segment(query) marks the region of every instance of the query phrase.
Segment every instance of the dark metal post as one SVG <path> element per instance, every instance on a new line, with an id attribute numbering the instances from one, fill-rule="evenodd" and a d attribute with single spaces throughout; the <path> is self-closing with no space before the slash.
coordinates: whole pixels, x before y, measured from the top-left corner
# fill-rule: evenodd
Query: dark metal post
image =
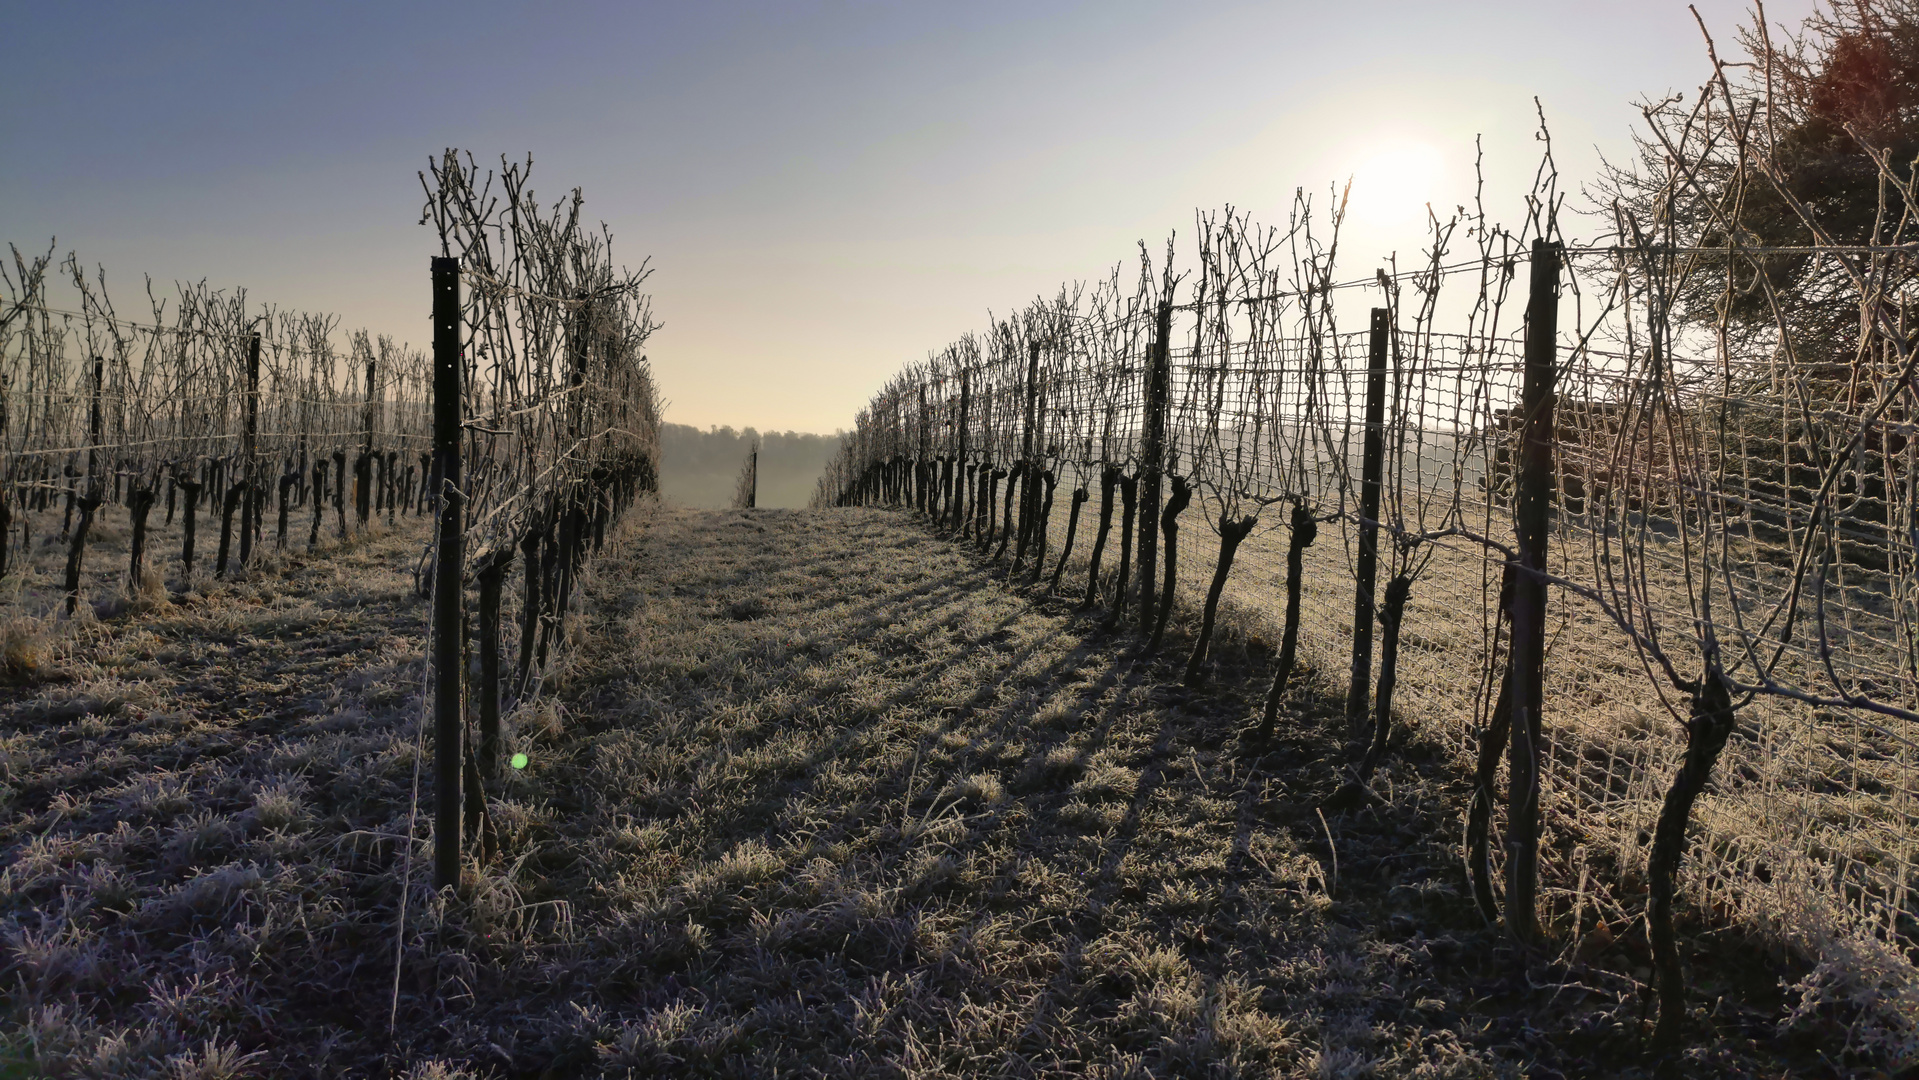
<path id="1" fill-rule="evenodd" d="M 928 403 L 926 383 L 922 380 L 918 385 L 919 413 L 919 435 L 915 473 L 916 481 L 915 510 L 923 514 L 929 513 L 929 495 L 933 486 L 931 480 L 931 416 Z"/>
<path id="2" fill-rule="evenodd" d="M 435 889 L 458 885 L 461 843 L 461 777 L 463 721 L 461 644 L 463 623 L 463 538 L 460 445 L 462 414 L 461 315 L 457 258 L 433 258 L 433 397 L 434 441 L 441 495 L 435 570 L 432 649 L 435 678 Z"/>
<path id="3" fill-rule="evenodd" d="M 87 494 L 97 497 L 103 493 L 99 470 L 99 449 L 102 438 L 102 400 L 104 377 L 104 359 L 96 355 L 93 359 L 93 375 L 89 417 L 87 460 Z"/>
<path id="4" fill-rule="evenodd" d="M 1029 357 L 1023 392 L 1024 411 L 1020 457 L 1020 478 L 1019 517 L 1014 556 L 1008 575 L 1009 582 L 1016 575 L 1025 555 L 1034 523 L 1035 508 L 1033 496 L 1037 490 L 1038 468 L 1034 452 L 1035 435 L 1038 418 L 1038 369 L 1041 343 L 1036 339 L 1029 343 Z"/>
<path id="5" fill-rule="evenodd" d="M 961 476 L 971 476 L 967 466 L 969 452 L 968 437 L 968 427 L 972 396 L 970 372 L 963 367 L 960 374 L 961 384 L 957 439 L 957 464 L 956 473 Z M 971 484 L 963 484 L 961 488 L 950 527 L 961 535 L 965 534 L 967 499 Z"/>
<path id="6" fill-rule="evenodd" d="M 1158 313 L 1155 340 L 1150 352 L 1145 389 L 1145 427 L 1142 438 L 1141 460 L 1136 473 L 1138 480 L 1138 561 L 1141 632 L 1152 633 L 1156 618 L 1155 583 L 1158 551 L 1157 528 L 1161 513 L 1161 486 L 1164 458 L 1166 400 L 1170 381 L 1170 343 L 1172 298 L 1169 292 L 1161 301 Z"/>
<path id="7" fill-rule="evenodd" d="M 258 425 L 259 387 L 259 371 L 261 335 L 256 333 L 251 336 L 248 344 L 246 414 L 242 451 L 245 482 L 249 485 L 243 506 L 239 558 L 241 566 L 249 564 L 255 534 L 258 526 L 260 500 L 254 493 L 261 485 L 256 460 Z"/>
<path id="8" fill-rule="evenodd" d="M 363 414 L 363 444 L 361 453 L 355 464 L 355 509 L 360 525 L 364 529 L 372 511 L 373 453 L 376 416 L 376 360 L 369 358 L 366 368 L 366 396 Z"/>
<path id="9" fill-rule="evenodd" d="M 1378 559 L 1378 521 L 1384 453 L 1384 419 L 1390 322 L 1389 308 L 1372 308 L 1359 515 L 1359 538 L 1356 567 L 1356 586 L 1350 679 L 1345 711 L 1349 729 L 1358 732 L 1367 720 L 1371 678 L 1374 610 Z"/>
<path id="10" fill-rule="evenodd" d="M 1510 933 L 1522 940 L 1532 940 L 1537 928 L 1536 899 L 1546 600 L 1544 575 L 1547 565 L 1550 500 L 1553 492 L 1556 322 L 1561 248 L 1541 238 L 1533 242 L 1525 340 L 1525 371 L 1522 391 L 1523 427 L 1515 516 L 1520 568 L 1514 576 L 1511 604 L 1512 646 L 1509 658 L 1512 718 L 1508 763 L 1509 784 L 1506 924 Z"/>

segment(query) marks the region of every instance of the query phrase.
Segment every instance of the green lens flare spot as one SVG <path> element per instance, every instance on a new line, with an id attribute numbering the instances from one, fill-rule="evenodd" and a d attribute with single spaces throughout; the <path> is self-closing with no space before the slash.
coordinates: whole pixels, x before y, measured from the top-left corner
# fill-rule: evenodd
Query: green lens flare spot
<path id="1" fill-rule="evenodd" d="M 528 765 L 529 759 L 525 753 L 515 753 L 511 759 L 511 765 L 515 770 L 523 769 Z"/>

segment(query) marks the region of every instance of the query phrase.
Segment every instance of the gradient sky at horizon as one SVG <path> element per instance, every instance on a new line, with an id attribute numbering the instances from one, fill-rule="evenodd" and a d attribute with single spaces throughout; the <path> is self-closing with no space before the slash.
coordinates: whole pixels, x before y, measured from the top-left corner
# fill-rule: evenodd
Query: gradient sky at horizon
<path id="1" fill-rule="evenodd" d="M 588 215 L 611 225 L 618 262 L 652 261 L 655 311 L 665 324 L 648 348 L 673 422 L 777 430 L 834 431 L 898 368 L 1071 279 L 1089 279 L 1193 223 L 1194 210 L 1232 205 L 1282 225 L 1296 187 L 1318 192 L 1356 176 L 1344 276 L 1363 277 L 1391 251 L 1416 258 L 1426 198 L 1445 206 L 1471 199 L 1474 135 L 1484 135 L 1490 217 L 1516 223 L 1537 158 L 1535 95 L 1548 118 L 1564 186 L 1573 189 L 1628 152 L 1639 98 L 1694 92 L 1710 71 L 1700 33 L 1683 1 L 1326 4 L 981 2 L 953 5 L 840 2 L 657 4 L 170 4 L 19 5 L 0 44 L 0 241 L 103 264 L 124 312 L 138 301 L 141 276 L 245 287 L 255 301 L 340 314 L 345 325 L 427 342 L 429 232 L 418 223 L 427 155 L 457 145 L 485 162 L 534 154 L 534 189 L 549 201 L 582 186 Z M 1726 58 L 1748 13 L 1744 0 L 1695 0 Z M 1767 16 L 1795 28 L 1813 0 L 1780 0 Z"/>

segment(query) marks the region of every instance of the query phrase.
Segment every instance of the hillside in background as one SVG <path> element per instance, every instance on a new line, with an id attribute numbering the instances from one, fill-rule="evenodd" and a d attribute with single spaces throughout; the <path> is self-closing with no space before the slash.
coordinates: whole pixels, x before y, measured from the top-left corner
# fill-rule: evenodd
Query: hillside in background
<path id="1" fill-rule="evenodd" d="M 731 505 L 741 468 L 755 439 L 760 441 L 758 501 L 759 507 L 802 508 L 808 504 L 824 465 L 839 448 L 839 436 L 784 432 L 760 433 L 750 426 L 738 431 L 728 426 L 702 430 L 689 425 L 665 423 L 660 426 L 660 482 L 662 498 L 686 507 L 723 508 Z"/>

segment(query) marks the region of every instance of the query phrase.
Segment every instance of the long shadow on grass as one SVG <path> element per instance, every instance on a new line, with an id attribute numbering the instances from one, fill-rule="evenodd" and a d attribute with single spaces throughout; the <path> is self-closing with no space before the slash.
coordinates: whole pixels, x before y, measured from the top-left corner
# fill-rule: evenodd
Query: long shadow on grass
<path id="1" fill-rule="evenodd" d="M 1120 821 L 1102 838 L 1103 858 L 1090 896 L 1095 907 L 1104 908 L 1117 900 L 1119 868 L 1136 849 L 1143 812 L 1167 784 L 1178 784 L 1179 772 L 1169 775 L 1184 751 L 1246 755 L 1248 766 L 1238 784 L 1215 788 L 1204 776 L 1197 779 L 1207 793 L 1228 795 L 1235 804 L 1233 840 L 1218 901 L 1220 909 L 1237 905 L 1247 875 L 1252 834 L 1260 828 L 1285 832 L 1294 849 L 1312 853 L 1324 867 L 1338 862 L 1329 830 L 1386 833 L 1400 825 L 1367 810 L 1334 818 L 1332 825 L 1321 827 L 1316 809 L 1337 785 L 1346 750 L 1339 735 L 1341 704 L 1316 692 L 1307 676 L 1288 705 L 1288 721 L 1271 743 L 1254 751 L 1231 744 L 1259 699 L 1263 672 L 1218 662 L 1207 688 L 1194 694 L 1174 685 L 1179 641 L 1158 656 L 1116 657 L 1082 700 L 1096 703 L 1109 690 L 1157 684 L 1151 703 L 1130 703 L 1123 694 L 1106 706 L 1077 709 L 1067 722 L 1052 726 L 1055 737 L 1032 748 L 1029 759 L 1079 737 L 1082 758 L 1098 753 L 1116 724 L 1142 707 L 1159 714 L 1149 746 L 1131 759 L 1140 766 L 1136 784 Z M 1402 887 L 1397 876 L 1386 872 L 1394 859 L 1410 857 L 1395 836 L 1392 853 L 1349 851 L 1343 893 L 1376 888 L 1383 895 Z M 1050 831 L 1066 792 L 1031 792 L 1033 822 L 1015 848 L 1031 849 L 1040 833 Z M 1123 638 L 1107 643 L 1090 626 L 1097 615 L 1062 625 L 1062 633 L 1077 629 L 1089 636 L 1074 656 L 1115 648 Z M 1018 718 L 1010 709 L 996 717 L 983 736 L 1003 741 Z M 1347 918 L 1364 928 L 1368 919 L 1355 911 Z M 1430 867 L 1429 861 L 1405 868 L 1415 875 Z M 1041 729 L 1027 726 L 1018 735 L 1040 735 Z M 1048 596 L 1030 598 L 1043 607 L 1050 605 Z"/>

